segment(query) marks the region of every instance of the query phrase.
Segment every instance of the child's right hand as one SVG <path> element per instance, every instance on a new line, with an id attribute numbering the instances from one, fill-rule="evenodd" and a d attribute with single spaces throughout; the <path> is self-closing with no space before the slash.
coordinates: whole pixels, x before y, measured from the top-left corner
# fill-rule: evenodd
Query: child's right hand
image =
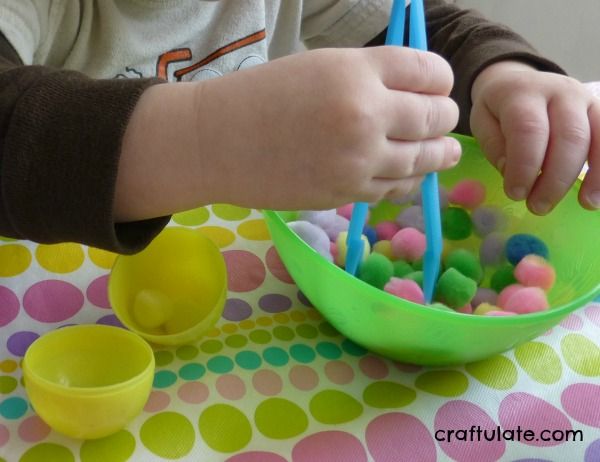
<path id="1" fill-rule="evenodd" d="M 289 209 L 324 209 L 355 201 L 371 202 L 403 195 L 419 186 L 423 174 L 455 166 L 460 156 L 459 142 L 444 136 L 457 124 L 458 108 L 448 96 L 453 83 L 453 74 L 447 62 L 435 54 L 396 47 L 378 47 L 359 49 L 326 49 L 301 53 L 199 84 L 197 96 L 197 153 L 203 166 L 199 172 L 214 193 L 212 200 L 256 208 Z"/>

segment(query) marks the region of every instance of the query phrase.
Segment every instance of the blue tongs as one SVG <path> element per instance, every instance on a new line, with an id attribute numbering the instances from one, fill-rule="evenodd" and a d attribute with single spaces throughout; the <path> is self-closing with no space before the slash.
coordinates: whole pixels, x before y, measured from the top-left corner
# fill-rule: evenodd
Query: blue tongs
<path id="1" fill-rule="evenodd" d="M 443 244 L 442 239 L 437 172 L 433 172 L 426 175 L 421 185 L 422 205 L 427 246 L 423 261 L 424 291 L 426 303 L 431 303 L 435 286 L 440 270 L 440 261 Z M 356 202 L 354 205 L 347 236 L 347 244 L 346 271 L 353 275 L 356 273 L 364 251 L 364 243 L 361 238 L 368 211 L 368 204 L 364 202 Z M 412 0 L 410 9 L 409 42 L 409 47 L 427 51 L 427 41 L 423 0 Z M 405 0 L 394 0 L 389 24 L 386 37 L 386 45 L 393 45 L 402 46 L 404 42 Z"/>

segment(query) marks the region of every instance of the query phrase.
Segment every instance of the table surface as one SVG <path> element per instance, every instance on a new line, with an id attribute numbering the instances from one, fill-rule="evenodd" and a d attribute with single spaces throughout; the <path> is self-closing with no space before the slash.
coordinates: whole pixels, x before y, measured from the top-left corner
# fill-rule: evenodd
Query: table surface
<path id="1" fill-rule="evenodd" d="M 525 459 L 600 462 L 600 303 L 593 303 L 575 312 L 548 333 L 511 351 L 480 362 L 452 368 L 429 368 L 397 363 L 370 353 L 339 334 L 302 295 L 281 263 L 259 212 L 226 205 L 215 205 L 173 216 L 172 224 L 200 229 L 220 246 L 228 266 L 229 292 L 222 318 L 207 336 L 192 344 L 154 350 L 157 365 L 152 392 L 143 412 L 121 432 L 102 440 L 75 441 L 50 430 L 31 408 L 21 381 L 20 362 L 28 345 L 41 334 L 67 324 L 98 323 L 120 325 L 110 309 L 106 291 L 113 254 L 76 244 L 40 245 L 26 241 L 1 241 L 0 249 L 0 459 L 25 462 L 190 460 L 243 462 L 400 461 L 512 461 Z M 543 430 L 581 430 L 582 441 L 464 441 L 464 431 L 474 426 L 483 429 L 529 429 L 539 436 Z M 435 436 L 449 436 L 451 429 L 460 441 L 436 441 Z"/>

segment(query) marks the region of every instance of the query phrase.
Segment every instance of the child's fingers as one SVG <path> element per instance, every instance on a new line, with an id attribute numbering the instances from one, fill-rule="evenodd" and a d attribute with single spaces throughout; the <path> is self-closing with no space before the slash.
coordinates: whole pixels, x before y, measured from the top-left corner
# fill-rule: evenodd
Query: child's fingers
<path id="1" fill-rule="evenodd" d="M 528 198 L 528 206 L 535 213 L 541 215 L 548 213 L 564 196 L 576 180 L 587 158 L 590 144 L 590 126 L 587 113 L 587 101 L 572 98 L 568 99 L 557 97 L 548 105 L 548 113 L 550 121 L 550 139 L 542 170 Z"/>
<path id="2" fill-rule="evenodd" d="M 421 176 L 414 176 L 416 177 L 406 178 L 400 180 L 382 179 L 375 179 L 372 186 L 374 192 L 375 202 L 383 199 L 387 199 L 391 200 L 398 199 L 405 197 L 418 189 L 423 179 Z"/>
<path id="3" fill-rule="evenodd" d="M 541 95 L 529 96 L 522 93 L 515 96 L 499 114 L 503 132 L 506 138 L 506 161 L 504 169 L 505 189 L 508 196 L 514 200 L 524 200 L 528 195 L 535 182 L 542 167 L 548 144 L 549 134 L 549 124 L 546 99 Z"/>
<path id="4" fill-rule="evenodd" d="M 502 174 L 506 160 L 505 146 L 506 144 L 499 122 L 490 112 L 485 104 L 474 104 L 471 114 L 470 121 L 471 130 L 476 138 L 489 162 Z"/>
<path id="5" fill-rule="evenodd" d="M 596 209 L 600 208 L 600 99 L 592 104 L 588 110 L 588 116 L 591 129 L 591 140 L 588 161 L 589 168 L 579 193 L 579 200 L 582 205 L 589 209 Z"/>

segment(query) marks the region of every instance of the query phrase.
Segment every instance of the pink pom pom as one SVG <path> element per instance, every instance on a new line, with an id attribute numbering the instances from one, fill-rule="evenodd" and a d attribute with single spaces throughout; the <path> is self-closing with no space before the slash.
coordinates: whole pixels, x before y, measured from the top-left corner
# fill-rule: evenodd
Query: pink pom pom
<path id="1" fill-rule="evenodd" d="M 415 228 L 403 228 L 396 233 L 391 239 L 392 253 L 397 258 L 406 260 L 410 262 L 416 261 L 423 257 L 426 247 L 426 238 L 424 234 Z"/>
<path id="2" fill-rule="evenodd" d="M 468 209 L 474 209 L 484 202 L 486 194 L 486 190 L 484 184 L 477 180 L 463 180 L 455 185 L 448 195 L 448 199 L 450 203 L 458 205 Z"/>
<path id="3" fill-rule="evenodd" d="M 555 282 L 556 278 L 556 274 L 554 269 L 547 260 L 539 256 L 531 254 L 524 257 L 517 265 L 514 272 L 515 277 L 522 285 L 539 287 L 547 291 L 551 289 Z"/>
<path id="4" fill-rule="evenodd" d="M 473 314 L 473 309 L 470 303 L 469 303 L 464 306 L 456 309 L 457 312 L 465 314 Z"/>
<path id="5" fill-rule="evenodd" d="M 514 312 L 518 314 L 525 314 L 547 310 L 549 306 L 545 291 L 538 287 L 525 287 L 517 290 L 508 298 L 505 308 L 508 311 Z"/>
<path id="6" fill-rule="evenodd" d="M 516 313 L 507 311 L 491 310 L 493 311 L 489 311 L 484 314 L 486 316 L 512 316 L 516 315 Z"/>
<path id="7" fill-rule="evenodd" d="M 385 221 L 377 224 L 375 228 L 378 240 L 391 240 L 394 235 L 400 230 L 400 226 L 396 223 L 391 221 Z"/>
<path id="8" fill-rule="evenodd" d="M 407 279 L 403 279 L 392 277 L 388 283 L 384 287 L 385 291 L 404 299 L 420 304 L 424 304 L 424 295 L 422 289 L 415 281 Z"/>
<path id="9" fill-rule="evenodd" d="M 496 305 L 502 308 L 505 308 L 507 302 L 510 297 L 515 291 L 524 287 L 520 284 L 511 284 L 503 289 L 498 296 L 496 303 Z"/>

